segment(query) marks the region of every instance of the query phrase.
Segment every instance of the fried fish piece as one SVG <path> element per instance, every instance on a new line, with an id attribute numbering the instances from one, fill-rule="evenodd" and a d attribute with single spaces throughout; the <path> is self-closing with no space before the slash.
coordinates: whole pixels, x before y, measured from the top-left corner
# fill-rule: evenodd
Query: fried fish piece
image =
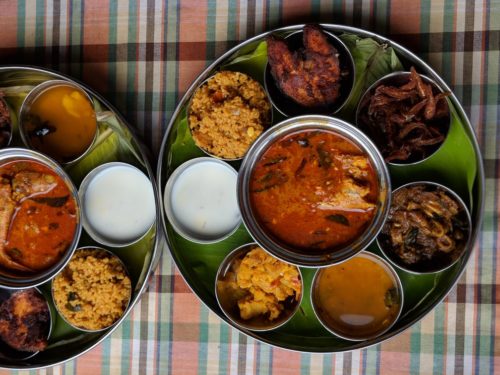
<path id="1" fill-rule="evenodd" d="M 330 44 L 326 36 L 318 25 L 306 25 L 303 30 L 303 43 L 304 47 L 292 53 L 284 40 L 271 36 L 267 37 L 268 59 L 272 75 L 277 85 L 283 93 L 297 103 L 305 107 L 324 107 L 332 104 L 340 97 L 341 71 L 338 56 L 338 52 L 334 46 Z"/>
<path id="2" fill-rule="evenodd" d="M 39 292 L 34 289 L 28 289 L 13 293 L 10 298 L 4 301 L 0 307 L 0 338 L 8 345 L 16 350 L 32 352 L 36 352 L 44 350 L 47 346 L 47 340 L 50 324 L 50 313 L 46 302 Z"/>

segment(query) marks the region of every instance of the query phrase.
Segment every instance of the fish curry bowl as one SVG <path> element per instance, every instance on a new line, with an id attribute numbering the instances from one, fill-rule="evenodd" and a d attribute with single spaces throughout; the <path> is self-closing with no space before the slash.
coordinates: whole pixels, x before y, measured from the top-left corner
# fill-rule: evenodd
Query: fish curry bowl
<path id="1" fill-rule="evenodd" d="M 162 236 L 159 230 L 159 203 L 154 176 L 145 150 L 121 115 L 103 98 L 84 85 L 56 72 L 34 67 L 0 66 L 0 95 L 8 107 L 11 132 L 10 140 L 0 146 L 0 295 L 7 297 L 0 299 L 0 368 L 26 370 L 52 366 L 75 358 L 96 346 L 123 322 L 146 288 L 149 276 L 158 263 Z M 103 241 L 84 227 L 84 219 L 96 211 L 95 207 L 99 207 L 101 219 L 105 210 L 106 224 L 96 221 L 94 230 L 115 228 L 113 243 Z M 123 272 L 118 273 L 111 263 L 89 256 L 82 257 L 76 248 L 101 248 L 122 265 Z M 82 182 L 86 176 L 105 175 L 91 186 L 92 193 L 82 194 Z M 142 224 L 128 222 L 135 217 L 122 211 L 129 208 L 146 210 Z M 53 144 L 68 154 L 51 154 L 42 146 L 48 143 Z M 86 330 L 75 326 L 74 322 L 106 322 Z M 60 141 L 73 136 L 75 150 L 66 150 Z M 23 130 L 18 122 L 23 107 L 25 112 L 22 118 L 30 124 Z M 77 144 L 76 139 L 82 131 L 88 136 L 83 144 Z M 119 164 L 121 169 L 116 168 L 103 174 L 102 167 Z M 67 121 L 84 114 L 89 121 Z M 64 313 L 56 304 L 54 290 L 63 305 Z M 118 207 L 114 200 L 115 195 L 126 202 Z M 27 106 L 25 99 L 34 95 L 37 99 Z M 104 280 L 112 280 L 114 285 L 103 288 Z M 124 184 L 133 185 L 135 189 L 120 189 Z M 138 233 L 133 239 L 127 237 L 131 232 Z M 67 316 L 70 312 L 73 320 L 69 322 Z M 80 281 L 91 279 L 93 284 Z M 135 202 L 143 202 L 138 209 Z M 36 100 L 43 101 L 39 107 Z"/>
<path id="2" fill-rule="evenodd" d="M 195 80 L 179 103 L 168 125 L 161 149 L 157 171 L 157 187 L 160 192 L 161 206 L 172 207 L 171 181 L 185 165 L 207 155 L 196 145 L 190 132 L 187 111 L 194 92 L 208 78 L 221 71 L 242 72 L 264 85 L 267 62 L 276 64 L 273 77 L 283 90 L 272 93 L 287 96 L 289 101 L 332 103 L 331 118 L 316 112 L 287 119 L 273 106 L 272 124 L 248 144 L 243 160 L 221 161 L 238 173 L 238 184 L 231 173 L 227 183 L 202 169 L 189 175 L 190 188 L 210 191 L 209 199 L 193 193 L 190 200 L 199 202 L 185 219 L 202 233 L 220 224 L 222 211 L 231 215 L 231 223 L 238 223 L 240 212 L 242 222 L 237 229 L 209 243 L 191 239 L 176 230 L 164 210 L 161 216 L 169 250 L 184 279 L 201 301 L 223 320 L 246 335 L 274 346 L 304 352 L 342 352 L 368 347 L 395 336 L 417 323 L 447 296 L 464 270 L 470 256 L 481 225 L 484 199 L 484 169 L 474 131 L 460 103 L 442 78 L 417 56 L 402 46 L 382 36 L 351 27 L 322 23 L 311 28 L 318 37 L 298 51 L 280 41 L 278 50 L 287 58 L 277 59 L 276 48 L 267 49 L 269 40 L 287 41 L 287 36 L 304 30 L 304 25 L 289 26 L 258 35 L 232 48 L 215 61 Z M 401 267 L 393 267 L 375 239 L 387 219 L 392 194 L 398 187 L 417 181 L 428 181 L 447 188 L 460 198 L 470 216 L 470 230 L 464 231 L 466 247 L 448 268 L 434 268 L 432 272 L 411 272 Z M 231 251 L 253 241 L 268 254 L 299 267 L 304 289 L 300 305 L 291 319 L 273 330 L 255 330 L 228 317 L 218 304 L 215 287 L 218 269 Z M 362 272 L 357 267 L 360 254 L 377 258 L 394 280 L 374 295 L 381 310 L 393 308 L 394 320 L 385 329 L 368 336 L 354 330 L 350 335 L 335 334 L 323 324 L 324 317 L 316 315 L 311 296 L 316 272 L 333 268 L 341 270 L 334 276 L 343 281 L 342 263 L 348 261 L 353 273 Z M 383 113 L 398 114 L 397 124 L 388 120 L 386 128 L 411 125 L 393 132 L 403 138 L 401 142 L 388 138 L 406 153 L 412 151 L 407 142 L 424 143 L 429 138 L 442 144 L 417 163 L 393 163 L 385 159 L 371 136 L 355 126 L 356 110 L 363 95 L 378 80 L 393 72 L 411 72 L 415 78 L 411 84 L 397 88 L 405 99 L 396 103 L 389 97 L 393 89 L 379 89 L 375 117 L 380 118 Z M 338 94 L 349 80 L 336 64 L 342 51 L 334 45 L 325 45 L 329 40 L 321 32 L 333 35 L 347 47 L 355 65 L 354 83 L 345 103 L 340 104 Z M 287 200 L 299 202 L 313 198 L 313 208 L 321 220 L 318 226 L 306 219 L 296 223 L 286 208 Z M 204 99 L 217 114 L 219 120 L 238 114 L 241 104 L 231 103 L 230 109 L 221 106 L 225 92 L 209 92 Z M 433 129 L 425 129 L 423 125 L 415 126 L 409 117 L 428 119 L 445 107 L 445 101 L 449 112 L 444 129 L 432 121 Z M 330 240 L 354 230 L 362 211 L 373 213 L 350 237 L 338 240 L 356 249 L 337 247 Z M 429 105 L 429 89 L 420 84 L 415 91 L 415 84 L 422 81 L 417 75 L 431 79 L 437 86 L 436 106 Z M 241 121 L 226 121 L 224 126 L 244 127 L 230 130 L 226 134 L 245 134 L 248 118 Z M 368 197 L 362 207 L 354 206 L 356 216 L 344 209 L 350 200 L 362 196 Z M 418 252 L 420 232 L 411 229 L 410 234 L 400 231 Z M 344 196 L 335 196 L 327 186 L 349 185 Z M 219 127 L 207 122 L 207 139 L 218 134 Z M 325 81 L 334 86 L 324 88 L 317 76 L 337 72 Z M 293 180 L 305 186 L 297 196 L 289 187 Z M 361 294 L 337 289 L 338 294 L 350 298 Z M 347 317 L 359 317 L 361 313 L 353 308 L 344 312 Z M 314 175 L 328 176 L 321 184 L 314 183 Z M 237 280 L 245 295 L 251 287 Z M 265 269 L 265 262 L 255 262 L 255 270 Z M 355 288 L 354 283 L 342 282 L 343 288 Z M 274 294 L 271 283 L 265 287 L 269 295 Z M 334 177 L 335 173 L 349 177 L 343 181 Z M 343 136 L 344 150 L 339 144 L 338 135 Z M 349 160 L 348 164 L 337 163 L 337 158 Z M 420 215 L 411 206 L 409 215 Z M 379 103 L 393 103 L 389 109 Z M 367 305 L 353 301 L 350 306 Z M 368 159 L 371 170 L 364 168 Z M 434 216 L 432 222 L 443 222 Z M 248 302 L 242 299 L 240 308 Z"/>

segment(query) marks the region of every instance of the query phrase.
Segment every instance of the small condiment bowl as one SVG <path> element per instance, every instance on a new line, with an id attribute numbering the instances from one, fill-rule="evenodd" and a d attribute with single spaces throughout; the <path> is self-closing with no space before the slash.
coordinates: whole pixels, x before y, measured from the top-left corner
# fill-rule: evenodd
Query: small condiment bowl
<path id="1" fill-rule="evenodd" d="M 404 292 L 402 284 L 398 275 L 391 265 L 381 257 L 377 255 L 366 251 L 362 251 L 354 257 L 344 262 L 325 268 L 317 269 L 311 285 L 311 304 L 317 318 L 326 329 L 333 334 L 343 339 L 354 341 L 360 341 L 369 340 L 380 336 L 389 330 L 398 320 L 403 308 Z M 387 290 L 383 298 L 386 310 L 396 303 L 398 304 L 397 309 L 389 322 L 385 322 L 387 318 L 380 323 L 384 325 L 378 330 L 372 327 L 362 327 L 370 324 L 373 320 L 369 320 L 370 318 L 375 319 L 373 315 L 364 315 L 359 311 L 359 306 L 353 311 L 344 311 L 343 320 L 341 315 L 337 320 L 329 314 L 326 307 L 322 304 L 322 300 L 320 296 L 320 285 L 321 277 L 327 272 L 334 268 L 344 271 L 349 262 L 361 259 L 359 258 L 370 260 L 382 268 L 393 282 L 394 288 Z M 349 299 L 355 298 L 358 292 L 365 295 L 367 290 L 375 280 L 356 280 L 348 279 L 353 289 L 349 294 Z M 366 295 L 360 298 L 365 298 L 364 304 L 371 307 L 380 302 L 372 298 L 381 298 L 372 294 L 369 300 Z M 335 300 L 342 304 L 342 308 L 346 310 L 348 301 L 339 296 Z M 351 324 L 347 323 L 345 319 L 355 321 Z M 374 284 L 380 283 L 382 281 L 378 280 Z M 359 327 L 357 333 L 355 326 Z M 364 328 L 365 332 L 359 332 Z"/>
<path id="2" fill-rule="evenodd" d="M 400 269 L 413 274 L 429 274 L 443 271 L 451 267 L 458 262 L 458 261 L 471 245 L 472 221 L 467 207 L 461 197 L 452 190 L 444 185 L 428 181 L 418 181 L 403 185 L 394 190 L 392 194 L 393 200 L 389 212 L 387 220 L 377 238 L 377 244 L 386 258 L 395 266 Z M 433 191 L 440 190 L 457 203 L 460 210 L 459 212 L 460 218 L 466 225 L 464 236 L 459 247 L 457 247 L 449 253 L 438 252 L 437 256 L 433 256 L 425 261 L 409 264 L 405 263 L 391 248 L 390 238 L 384 233 L 384 229 L 390 225 L 390 220 L 394 210 L 398 195 L 405 190 L 418 186 L 422 186 L 427 191 Z M 458 219 L 451 219 L 451 221 L 457 223 Z M 429 219 L 424 218 L 427 224 Z"/>
<path id="3" fill-rule="evenodd" d="M 82 247 L 77 249 L 70 262 L 63 271 L 52 280 L 51 287 L 52 298 L 56 310 L 63 320 L 72 327 L 80 331 L 87 332 L 101 332 L 110 328 L 117 324 L 123 317 L 127 310 L 132 298 L 132 285 L 129 272 L 125 264 L 117 255 L 110 251 L 100 247 L 93 246 Z M 80 312 L 82 308 L 80 304 L 74 305 L 70 302 L 78 301 L 81 297 L 66 284 L 62 293 L 64 300 L 59 301 L 55 284 L 68 273 L 68 279 L 74 282 L 74 275 L 75 270 L 70 270 L 71 261 L 85 256 L 92 256 L 97 259 L 107 259 L 106 265 L 113 259 L 117 262 L 113 267 L 112 272 L 123 271 L 124 277 L 128 278 L 130 284 L 127 300 L 122 306 L 122 312 L 112 323 L 100 328 L 93 329 L 77 324 L 65 315 L 65 311 L 61 308 L 60 303 L 66 301 L 65 308 L 74 312 Z M 86 280 L 82 288 L 95 295 L 99 295 L 99 291 L 94 288 L 97 283 L 97 288 L 102 287 L 106 281 L 114 281 L 118 280 L 116 275 L 110 276 L 106 276 L 104 281 L 97 279 L 97 275 L 93 275 Z M 96 301 L 88 301 L 82 301 L 84 312 L 100 312 L 101 316 L 111 314 L 111 308 L 105 309 L 103 305 L 99 305 Z M 92 317 L 87 317 L 81 321 L 89 322 Z M 116 290 L 115 284 L 112 288 L 108 288 L 108 290 Z M 88 272 L 93 268 L 90 268 L 84 272 Z M 101 301 L 104 303 L 110 301 Z"/>
<path id="4" fill-rule="evenodd" d="M 0 91 L 0 149 L 3 148 L 8 147 L 12 139 L 13 129 L 12 122 L 13 118 L 13 113 L 10 107 L 4 98 L 2 97 Z"/>
<path id="5" fill-rule="evenodd" d="M 155 204 L 154 191 L 148 177 L 139 169 L 131 164 L 120 162 L 110 162 L 101 165 L 95 168 L 87 174 L 80 185 L 79 194 L 81 205 L 83 228 L 94 240 L 103 245 L 116 248 L 129 246 L 141 240 L 150 230 L 154 224 L 156 215 L 155 212 Z M 92 190 L 93 204 L 93 209 L 99 209 L 99 214 L 94 213 L 94 217 L 99 216 L 103 222 L 106 217 L 106 228 L 100 231 L 92 222 L 89 211 L 89 192 L 93 182 L 107 171 L 111 171 L 116 168 L 123 169 L 129 169 L 129 171 L 145 179 L 141 182 L 149 181 L 148 186 L 151 185 L 147 196 L 131 196 L 115 195 L 108 202 L 99 201 L 96 196 L 96 192 Z M 109 234 L 114 228 L 121 227 L 119 223 L 113 222 L 109 215 L 109 211 L 114 211 L 112 205 L 115 204 L 121 211 L 121 215 L 127 222 L 127 226 L 129 227 L 138 221 L 138 212 L 134 211 L 130 208 L 131 202 L 139 203 L 149 212 L 141 214 L 141 218 L 150 220 L 143 227 L 141 231 L 137 231 L 136 235 L 123 238 Z M 137 181 L 123 181 L 122 187 L 127 183 L 133 183 L 128 188 L 133 188 L 138 186 Z M 107 190 L 111 187 L 107 186 L 108 187 L 102 190 Z"/>
<path id="6" fill-rule="evenodd" d="M 71 158 L 60 158 L 56 155 L 50 154 L 47 155 L 57 160 L 62 164 L 73 164 L 80 160 L 90 152 L 98 136 L 98 128 L 97 124 L 98 120 L 97 115 L 94 110 L 94 104 L 90 95 L 78 84 L 69 81 L 53 79 L 41 83 L 32 89 L 25 98 L 21 106 L 19 113 L 19 130 L 22 141 L 29 148 L 44 153 L 43 151 L 37 149 L 30 141 L 30 137 L 26 128 L 26 124 L 31 115 L 30 114 L 31 108 L 34 102 L 46 91 L 56 87 L 65 86 L 81 94 L 88 102 L 92 108 L 93 116 L 95 119 L 95 130 L 91 141 L 83 152 Z M 44 133 L 50 131 L 47 129 L 39 130 Z"/>
<path id="7" fill-rule="evenodd" d="M 275 320 L 270 321 L 263 315 L 246 320 L 241 318 L 238 303 L 238 292 L 241 293 L 240 299 L 247 293 L 236 285 L 236 268 L 246 255 L 252 250 L 260 247 L 255 243 L 248 243 L 237 248 L 227 255 L 220 265 L 217 274 L 215 284 L 215 292 L 218 304 L 220 308 L 228 319 L 234 324 L 242 329 L 262 332 L 273 330 L 282 326 L 290 320 L 298 310 L 301 303 L 304 292 L 304 285 L 300 268 L 295 266 L 299 274 L 301 283 L 301 293 L 298 299 L 291 297 L 287 298 L 284 303 L 284 309 Z M 228 288 L 226 291 L 224 287 Z"/>
<path id="8" fill-rule="evenodd" d="M 186 107 L 186 116 L 187 126 L 195 144 L 200 150 L 208 156 L 229 162 L 233 161 L 237 161 L 243 159 L 244 155 L 237 157 L 231 158 L 218 155 L 214 153 L 210 152 L 206 149 L 200 146 L 196 143 L 195 139 L 189 118 L 190 118 L 192 111 L 193 101 L 198 92 L 206 85 L 208 85 L 211 80 L 213 80 L 216 75 L 221 74 L 239 74 L 244 76 L 250 79 L 257 84 L 265 95 L 266 100 L 269 106 L 268 122 L 262 124 L 264 132 L 270 125 L 271 127 L 273 114 L 272 108 L 272 104 L 268 94 L 264 87 L 257 81 L 248 75 L 244 73 L 235 71 L 217 71 L 209 77 L 202 82 L 193 92 L 190 98 Z"/>
<path id="9" fill-rule="evenodd" d="M 190 241 L 202 244 L 207 244 L 221 241 L 229 237 L 237 230 L 241 223 L 241 218 L 236 199 L 236 184 L 238 173 L 231 165 L 221 160 L 208 157 L 201 157 L 187 161 L 180 166 L 172 173 L 167 182 L 164 193 L 164 209 L 169 222 L 177 233 L 186 239 Z M 190 229 L 189 224 L 179 218 L 174 206 L 180 204 L 173 201 L 175 193 L 175 187 L 182 176 L 197 168 L 209 165 L 221 166 L 229 171 L 231 175 L 234 175 L 234 187 L 235 209 L 234 222 L 231 226 L 227 224 L 223 227 L 230 227 L 226 230 L 222 231 L 216 231 L 212 228 L 209 233 L 203 230 L 207 227 L 207 213 L 209 217 L 210 212 L 200 215 L 192 215 L 193 220 L 204 219 L 196 225 L 192 224 Z M 208 195 L 208 187 L 201 181 L 190 189 L 195 190 L 192 194 L 197 194 L 201 197 Z M 183 206 L 178 208 L 185 210 L 194 201 L 185 196 L 186 200 Z M 215 204 L 219 198 L 219 194 L 214 194 L 210 196 L 211 202 Z M 200 210 L 210 209 L 206 203 L 200 205 Z M 210 216 L 219 216 L 219 209 Z M 183 192 L 188 192 L 188 186 L 184 186 Z M 210 208 L 215 209 L 215 207 Z"/>
<path id="10" fill-rule="evenodd" d="M 407 71 L 396 72 L 390 73 L 374 82 L 365 92 L 361 97 L 356 110 L 355 119 L 356 126 L 368 135 L 378 147 L 387 143 L 387 141 L 382 133 L 375 133 L 367 127 L 370 126 L 362 121 L 362 116 L 372 96 L 377 88 L 382 85 L 389 86 L 400 86 L 409 82 L 411 73 Z M 411 157 L 407 160 L 403 161 L 393 160 L 395 161 L 388 161 L 387 164 L 395 166 L 405 166 L 418 164 L 425 161 L 438 151 L 445 142 L 451 125 L 451 114 L 449 110 L 449 102 L 445 99 L 446 104 L 448 108 L 448 117 L 442 120 L 445 129 L 444 138 L 442 142 L 429 148 L 429 155 L 423 158 L 416 159 Z M 434 95 L 444 92 L 437 83 L 425 75 L 419 74 L 423 82 L 431 85 Z"/>
<path id="11" fill-rule="evenodd" d="M 284 94 L 277 85 L 271 73 L 271 69 L 268 62 L 266 65 L 264 75 L 264 86 L 273 105 L 280 113 L 286 117 L 291 117 L 310 114 L 332 115 L 340 111 L 348 101 L 354 86 L 355 78 L 355 67 L 354 60 L 350 51 L 342 40 L 332 33 L 322 29 L 323 32 L 327 37 L 330 43 L 337 49 L 339 61 L 342 77 L 340 95 L 333 104 L 323 107 L 306 107 L 299 104 Z M 292 52 L 297 50 L 303 47 L 303 31 L 301 30 L 292 33 L 285 37 L 284 39 Z"/>
<path id="12" fill-rule="evenodd" d="M 0 359 L 5 360 L 9 362 L 14 365 L 20 363 L 29 359 L 41 352 L 38 351 L 34 352 L 22 351 L 12 348 L 7 344 L 0 339 Z M 48 341 L 53 330 L 54 321 L 54 317 L 55 311 L 53 311 L 53 307 L 48 301 L 46 296 L 37 288 L 31 288 L 42 297 L 46 304 L 49 315 L 49 319 L 46 334 L 44 335 Z M 16 290 L 0 288 L 0 306 L 7 300 L 16 292 L 21 292 L 21 290 L 17 291 Z M 32 289 L 25 289 L 22 291 L 27 291 Z"/>
<path id="13" fill-rule="evenodd" d="M 71 193 L 71 197 L 75 200 L 76 210 L 76 227 L 72 241 L 62 258 L 52 266 L 43 271 L 38 272 L 33 274 L 21 273 L 4 269 L 0 269 L 0 286 L 13 289 L 19 289 L 37 286 L 44 283 L 54 277 L 67 264 L 78 244 L 81 232 L 81 217 L 80 202 L 77 190 L 69 176 L 57 162 L 43 154 L 32 150 L 21 148 L 8 148 L 0 150 L 0 166 L 9 162 L 24 160 L 40 163 L 54 171 L 66 184 Z"/>
<path id="14" fill-rule="evenodd" d="M 377 148 L 363 133 L 353 126 L 342 120 L 330 117 L 317 115 L 307 115 L 288 119 L 274 126 L 263 134 L 251 147 L 241 165 L 238 178 L 238 201 L 244 224 L 252 237 L 260 246 L 284 261 L 301 266 L 310 267 L 319 267 L 326 266 L 346 260 L 364 249 L 374 240 L 382 226 L 387 215 L 390 203 L 391 187 L 390 177 L 385 163 Z M 378 190 L 379 191 L 376 204 L 376 212 L 370 223 L 357 238 L 339 248 L 322 251 L 308 251 L 294 247 L 272 236 L 258 220 L 252 207 L 250 185 L 252 173 L 257 163 L 268 148 L 273 144 L 289 134 L 304 130 L 332 132 L 347 139 L 365 152 L 374 169 L 377 176 Z"/>

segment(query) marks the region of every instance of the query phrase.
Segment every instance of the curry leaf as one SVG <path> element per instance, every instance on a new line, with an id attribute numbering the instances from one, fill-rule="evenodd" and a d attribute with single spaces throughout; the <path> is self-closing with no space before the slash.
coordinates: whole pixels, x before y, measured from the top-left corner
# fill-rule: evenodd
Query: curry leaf
<path id="1" fill-rule="evenodd" d="M 327 220 L 335 222 L 341 224 L 345 226 L 349 226 L 350 225 L 349 221 L 347 217 L 341 214 L 333 214 L 326 216 L 326 218 Z"/>

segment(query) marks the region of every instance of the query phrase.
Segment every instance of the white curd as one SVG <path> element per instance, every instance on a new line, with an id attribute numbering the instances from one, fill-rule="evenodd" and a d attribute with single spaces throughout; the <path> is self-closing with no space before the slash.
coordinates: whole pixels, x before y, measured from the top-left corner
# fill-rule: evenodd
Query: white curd
<path id="1" fill-rule="evenodd" d="M 106 242 L 121 244 L 132 242 L 145 234 L 154 222 L 156 214 L 153 186 L 147 176 L 135 167 L 122 163 L 114 163 L 108 167 L 104 168 L 94 175 L 90 175 L 82 200 L 84 216 L 90 228 L 90 234 L 94 233 Z"/>
<path id="2" fill-rule="evenodd" d="M 170 188 L 167 186 L 165 193 L 165 205 L 166 211 L 172 213 L 174 226 L 189 237 L 204 241 L 215 241 L 230 233 L 238 226 L 241 219 L 236 195 L 237 173 L 229 166 L 215 160 L 205 160 L 192 164 L 175 176 Z M 168 206 L 170 203 L 170 211 Z"/>

